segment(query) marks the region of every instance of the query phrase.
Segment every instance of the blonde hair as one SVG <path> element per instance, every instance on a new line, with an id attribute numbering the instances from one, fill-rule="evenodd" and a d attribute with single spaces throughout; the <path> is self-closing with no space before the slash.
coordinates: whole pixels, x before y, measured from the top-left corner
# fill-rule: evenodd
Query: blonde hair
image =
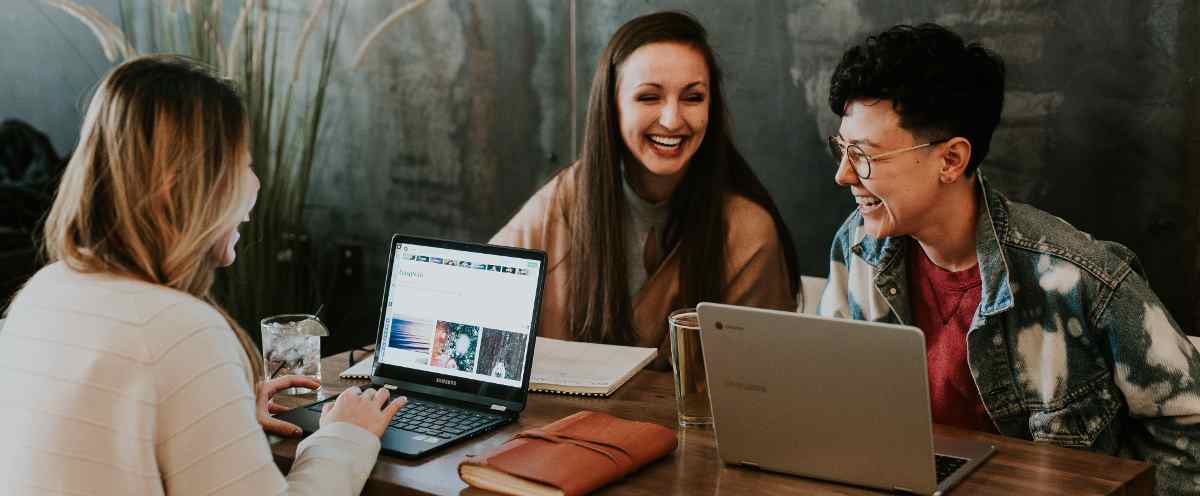
<path id="1" fill-rule="evenodd" d="M 247 113 L 234 86 L 197 61 L 174 55 L 154 55 L 132 59 L 113 69 L 100 83 L 87 109 L 78 145 L 67 166 L 45 226 L 44 252 L 50 262 L 60 261 L 84 273 L 112 273 L 172 288 L 200 298 L 221 313 L 236 335 L 250 364 L 250 380 L 253 385 L 264 377 L 262 358 L 250 337 L 210 295 L 218 263 L 213 249 L 247 214 L 240 199 L 247 194 L 239 165 L 248 149 Z"/>

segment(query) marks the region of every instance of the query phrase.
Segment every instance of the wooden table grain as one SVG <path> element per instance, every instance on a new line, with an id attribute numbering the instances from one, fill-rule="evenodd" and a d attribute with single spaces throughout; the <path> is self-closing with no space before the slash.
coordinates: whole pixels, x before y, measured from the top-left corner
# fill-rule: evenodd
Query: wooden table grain
<path id="1" fill-rule="evenodd" d="M 882 493 L 868 489 L 726 465 L 719 460 L 712 430 L 679 429 L 674 422 L 673 385 L 669 374 L 647 370 L 639 373 L 610 398 L 588 398 L 532 393 L 520 421 L 494 432 L 460 443 L 415 462 L 381 455 L 362 494 L 366 495 L 487 494 L 467 487 L 457 476 L 457 465 L 466 455 L 483 452 L 502 443 L 521 430 L 541 426 L 580 410 L 597 410 L 625 418 L 659 423 L 676 430 L 679 442 L 677 452 L 602 490 L 596 494 L 660 496 L 677 495 L 814 495 L 874 495 Z M 937 435 L 977 440 L 997 445 L 998 452 L 951 492 L 960 495 L 1148 495 L 1154 492 L 1154 467 L 1146 463 L 937 425 L 933 426 Z M 367 381 L 338 379 L 338 374 L 347 367 L 347 352 L 322 359 L 323 389 L 318 393 L 277 399 L 285 405 L 297 406 Z M 275 439 L 272 448 L 277 462 L 284 471 L 289 470 L 298 440 Z"/>

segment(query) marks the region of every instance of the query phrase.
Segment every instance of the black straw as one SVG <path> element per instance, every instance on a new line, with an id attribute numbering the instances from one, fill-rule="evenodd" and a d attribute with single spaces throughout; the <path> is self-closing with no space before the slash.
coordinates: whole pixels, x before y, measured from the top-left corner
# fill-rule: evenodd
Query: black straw
<path id="1" fill-rule="evenodd" d="M 269 379 L 273 379 L 280 370 L 286 366 L 287 362 L 288 361 L 282 361 L 281 363 L 270 376 Z"/>

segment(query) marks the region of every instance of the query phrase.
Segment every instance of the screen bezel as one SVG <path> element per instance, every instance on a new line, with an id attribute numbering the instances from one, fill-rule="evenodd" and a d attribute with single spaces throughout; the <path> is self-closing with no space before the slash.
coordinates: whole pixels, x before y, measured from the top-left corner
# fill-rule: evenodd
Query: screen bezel
<path id="1" fill-rule="evenodd" d="M 543 289 L 547 270 L 546 255 L 543 251 L 475 243 L 394 234 L 389 244 L 386 276 L 381 297 L 372 379 L 377 382 L 394 385 L 401 389 L 440 396 L 488 407 L 500 406 L 506 411 L 521 411 L 525 407 L 532 368 L 534 348 L 539 324 Z M 533 314 L 525 352 L 525 360 L 520 388 L 478 380 L 391 365 L 381 362 L 379 357 L 385 348 L 383 340 L 387 315 L 387 300 L 393 274 L 396 253 L 403 244 L 504 256 L 539 262 Z"/>

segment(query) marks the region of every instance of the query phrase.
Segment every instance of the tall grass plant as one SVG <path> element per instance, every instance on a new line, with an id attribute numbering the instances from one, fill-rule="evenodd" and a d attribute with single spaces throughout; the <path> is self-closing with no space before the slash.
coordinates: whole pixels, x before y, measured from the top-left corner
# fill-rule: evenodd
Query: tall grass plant
<path id="1" fill-rule="evenodd" d="M 168 52 L 186 55 L 209 64 L 239 85 L 248 111 L 254 167 L 262 182 L 257 204 L 248 223 L 243 224 L 237 263 L 219 275 L 216 291 L 219 299 L 246 329 L 256 329 L 260 318 L 273 314 L 313 311 L 320 294 L 312 241 L 307 234 L 304 216 L 328 89 L 335 65 L 343 18 L 350 1 L 314 0 L 309 5 L 298 35 L 281 37 L 286 22 L 293 17 L 284 10 L 301 6 L 300 2 L 260 0 L 229 2 L 215 0 L 120 1 L 118 22 L 105 18 L 94 9 L 68 0 L 43 0 L 48 4 L 72 15 L 92 32 L 109 62 L 118 63 L 145 53 Z M 416 0 L 395 10 L 366 35 L 352 57 L 351 70 L 361 67 L 379 36 L 428 0 Z M 223 30 L 222 15 L 227 3 L 236 3 L 238 13 L 229 30 Z M 281 67 L 281 57 L 290 55 L 290 68 Z"/>

